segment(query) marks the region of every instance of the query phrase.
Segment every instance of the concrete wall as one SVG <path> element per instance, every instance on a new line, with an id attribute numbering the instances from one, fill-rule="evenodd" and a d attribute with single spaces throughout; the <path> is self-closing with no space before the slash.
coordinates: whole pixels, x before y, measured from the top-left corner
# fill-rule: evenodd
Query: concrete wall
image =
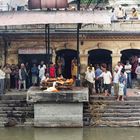
<path id="1" fill-rule="evenodd" d="M 83 104 L 81 103 L 52 103 L 42 104 L 36 103 L 38 104 L 34 104 L 34 126 L 37 127 L 82 127 L 83 125 Z"/>

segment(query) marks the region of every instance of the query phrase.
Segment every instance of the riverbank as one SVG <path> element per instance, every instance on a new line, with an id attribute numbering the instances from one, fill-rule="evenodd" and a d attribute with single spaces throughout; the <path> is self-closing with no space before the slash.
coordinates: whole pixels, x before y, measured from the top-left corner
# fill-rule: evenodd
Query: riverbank
<path id="1" fill-rule="evenodd" d="M 84 119 L 83 117 L 84 126 L 93 127 L 105 126 L 116 127 L 130 126 L 135 127 L 139 127 L 140 125 L 140 101 L 139 103 L 140 97 L 140 90 L 136 88 L 134 89 L 128 89 L 127 97 L 126 97 L 124 102 L 118 102 L 114 96 L 106 97 L 102 95 L 92 95 L 90 98 L 92 102 L 90 104 L 85 102 L 84 107 Z M 9 92 L 8 92 L 4 95 L 0 97 L 0 126 L 2 127 L 10 121 L 8 120 L 15 120 L 12 122 L 12 126 L 28 126 L 33 127 L 34 125 L 34 111 L 33 104 L 31 103 L 27 103 L 26 100 L 26 95 L 27 93 L 23 91 L 13 90 Z"/>

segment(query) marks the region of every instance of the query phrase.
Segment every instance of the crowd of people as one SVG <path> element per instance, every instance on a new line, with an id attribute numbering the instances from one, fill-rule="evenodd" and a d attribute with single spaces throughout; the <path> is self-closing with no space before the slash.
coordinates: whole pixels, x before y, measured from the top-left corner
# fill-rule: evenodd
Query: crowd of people
<path id="1" fill-rule="evenodd" d="M 134 20 L 139 19 L 139 15 L 137 10 L 134 6 L 131 10 L 131 15 L 128 15 L 125 9 L 120 5 L 120 6 L 116 8 L 112 8 L 111 13 L 112 13 L 111 18 L 112 21 L 126 19 L 130 19 L 131 20 L 136 19 Z"/>
<path id="2" fill-rule="evenodd" d="M 47 75 L 44 74 L 48 73 L 46 65 L 45 66 L 44 61 L 41 61 L 40 65 L 33 64 L 31 67 L 28 63 L 28 62 L 24 64 L 23 62 L 20 66 L 18 65 L 11 64 L 13 65 L 6 64 L 4 67 L 0 66 L 0 93 L 3 94 L 4 94 L 5 90 L 10 91 L 11 89 L 15 89 L 20 90 L 22 89 L 26 91 L 30 86 L 34 85 L 38 85 L 41 80 Z M 55 68 L 53 64 L 54 63 L 50 63 L 50 67 L 49 74 L 50 72 L 50 77 L 55 77 Z"/>
<path id="3" fill-rule="evenodd" d="M 128 95 L 127 94 L 127 88 L 133 88 L 132 79 L 136 79 L 138 82 L 140 88 L 140 57 L 134 56 L 132 56 L 129 61 L 126 61 L 125 65 L 120 62 L 112 69 L 109 70 L 107 65 L 105 64 L 98 65 L 97 63 L 94 68 L 91 64 L 87 67 L 87 71 L 85 73 L 85 78 L 89 91 L 90 94 L 99 93 L 104 93 L 106 97 L 107 96 L 112 94 L 112 91 L 115 96 L 117 96 L 117 100 L 124 100 L 124 96 Z M 12 89 L 22 90 L 26 90 L 31 86 L 39 86 L 40 82 L 44 80 L 46 77 L 55 78 L 61 76 L 63 76 L 65 64 L 64 60 L 62 58 L 58 58 L 56 64 L 50 63 L 49 67 L 45 65 L 44 61 L 41 61 L 39 65 L 34 64 L 30 65 L 29 64 L 28 62 L 24 64 L 25 63 L 23 63 L 19 65 L 21 66 L 12 64 L 13 65 L 6 64 L 4 67 L 0 66 L 0 94 L 4 94 L 6 92 L 4 91 L 9 91 Z M 75 57 L 71 62 L 71 79 L 72 77 L 75 81 L 76 80 L 77 74 L 77 60 Z"/>
<path id="4" fill-rule="evenodd" d="M 26 91 L 29 87 L 34 86 L 39 86 L 42 81 L 48 77 L 51 78 L 55 78 L 64 75 L 64 71 L 65 63 L 63 58 L 58 58 L 56 64 L 53 64 L 51 61 L 48 67 L 44 62 L 45 61 L 41 61 L 39 65 L 35 64 L 29 65 L 28 61 L 26 64 L 23 63 L 19 65 L 11 64 L 13 65 L 6 64 L 4 67 L 0 66 L 0 94 L 4 94 L 6 90 L 7 91 L 11 91 L 11 89 L 22 90 Z M 75 57 L 71 62 L 71 77 L 74 79 L 76 79 L 77 71 L 77 60 Z"/>
<path id="5" fill-rule="evenodd" d="M 133 77 L 138 83 L 139 84 L 138 87 L 140 87 L 140 57 L 138 58 L 137 56 L 137 63 L 133 63 L 134 59 L 133 57 L 130 64 L 130 61 L 127 61 L 125 65 L 120 62 L 116 65 L 112 71 L 108 69 L 106 64 L 101 64 L 101 66 L 98 65 L 98 63 L 95 67 L 95 68 L 91 65 L 87 67 L 87 71 L 85 73 L 85 77 L 87 85 L 89 90 L 89 94 L 91 95 L 95 93 L 103 93 L 106 95 L 104 96 L 109 96 L 113 94 L 115 96 L 116 96 L 118 101 L 122 100 L 123 101 L 124 101 L 124 97 L 127 96 L 127 88 L 132 88 L 133 86 L 132 81 Z M 95 86 L 95 91 L 94 89 Z"/>

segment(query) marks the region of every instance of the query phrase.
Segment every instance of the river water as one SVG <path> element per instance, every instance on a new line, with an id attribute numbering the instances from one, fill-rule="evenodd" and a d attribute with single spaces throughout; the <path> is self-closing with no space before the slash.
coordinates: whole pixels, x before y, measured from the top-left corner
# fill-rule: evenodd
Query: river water
<path id="1" fill-rule="evenodd" d="M 140 140 L 140 128 L 83 128 L 85 129 L 79 128 L 56 128 L 58 129 L 50 128 L 0 128 L 0 140 Z"/>

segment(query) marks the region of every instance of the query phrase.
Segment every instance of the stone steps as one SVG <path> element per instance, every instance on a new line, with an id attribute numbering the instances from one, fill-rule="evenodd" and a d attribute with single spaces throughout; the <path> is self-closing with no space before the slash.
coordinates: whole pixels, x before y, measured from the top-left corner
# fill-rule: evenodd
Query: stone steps
<path id="1" fill-rule="evenodd" d="M 107 109 L 109 108 L 105 109 L 94 109 L 94 113 L 105 113 L 103 112 L 110 113 L 136 113 L 134 112 L 140 113 L 140 108 L 136 109 L 115 109 L 117 108 L 113 109 Z M 88 110 L 84 110 L 84 112 L 88 112 L 87 113 L 92 111 Z"/>
<path id="2" fill-rule="evenodd" d="M 111 96 L 102 96 L 96 95 L 92 95 L 91 94 L 90 99 L 97 100 L 115 100 L 116 98 L 117 97 Z M 125 97 L 125 100 L 140 100 L 140 96 L 134 96 L 132 97 Z"/>
<path id="3" fill-rule="evenodd" d="M 29 105 L 25 102 L 24 104 L 18 104 L 10 103 L 4 104 L 0 104 L 0 108 L 3 107 L 27 107 L 31 105 Z"/>
<path id="4" fill-rule="evenodd" d="M 11 94 L 0 95 L 0 99 L 3 100 L 26 100 L 26 94 L 19 94 L 21 93 L 17 94 L 18 93 L 14 94 L 13 93 Z"/>
<path id="5" fill-rule="evenodd" d="M 112 122 L 108 121 L 101 121 L 96 124 L 92 123 L 94 124 L 91 125 L 95 127 L 96 126 L 100 127 L 99 126 L 113 127 L 140 127 L 140 121 L 138 120 L 134 120 L 136 121 L 128 121 L 130 122 L 126 121 L 110 121 Z"/>
<path id="6" fill-rule="evenodd" d="M 0 96 L 0 128 L 1 126 L 3 127 L 5 123 L 7 123 L 9 120 L 14 119 L 15 119 L 17 123 L 16 126 L 33 126 L 34 111 L 33 104 L 30 104 L 26 102 L 26 94 L 24 94 L 24 95 L 19 93 L 19 95 L 4 95 Z"/>
<path id="7" fill-rule="evenodd" d="M 9 111 L 4 112 L 6 111 L 0 111 L 0 116 L 3 115 L 7 115 L 12 113 L 12 115 L 21 115 L 26 114 L 24 115 L 33 114 L 33 111 L 11 111 L 13 112 Z"/>
<path id="8" fill-rule="evenodd" d="M 14 111 L 33 111 L 33 107 L 0 107 L 0 111 L 9 111 L 13 110 Z"/>
<path id="9" fill-rule="evenodd" d="M 101 121 L 109 121 L 111 124 L 111 121 L 117 121 L 115 122 L 120 121 L 128 121 L 126 122 L 133 121 L 139 121 L 140 119 L 140 117 L 101 117 L 101 119 L 100 117 Z M 92 119 L 95 120 L 97 119 Z"/>
<path id="10" fill-rule="evenodd" d="M 84 115 L 83 122 L 84 120 L 84 125 L 89 126 L 128 126 L 140 126 L 140 97 L 127 97 L 124 102 L 119 101 L 116 101 L 116 98 L 112 96 L 106 97 L 98 95 L 92 95 L 90 98 L 90 105 L 89 103 L 85 103 L 84 106 Z"/>
<path id="11" fill-rule="evenodd" d="M 94 100 L 92 103 L 96 105 L 125 105 L 123 106 L 128 105 L 132 106 L 139 105 L 140 105 L 140 101 L 134 101 L 136 100 L 128 101 L 120 102 L 112 100 L 106 101 L 108 100 L 100 101 L 101 100 L 97 101 L 99 100 Z"/>
<path id="12" fill-rule="evenodd" d="M 98 113 L 93 113 L 92 116 L 94 117 L 98 116 L 97 117 L 99 116 L 106 117 L 139 117 L 140 119 L 140 113 L 123 113 L 125 112 L 121 113 L 113 113 L 115 112 L 111 113 L 105 113 L 107 112 L 103 113 L 100 113 L 96 114 Z"/>
<path id="13" fill-rule="evenodd" d="M 6 103 L 11 104 L 21 104 L 19 103 L 23 104 L 27 101 L 25 100 L 0 100 L 0 104 L 8 104 Z"/>

